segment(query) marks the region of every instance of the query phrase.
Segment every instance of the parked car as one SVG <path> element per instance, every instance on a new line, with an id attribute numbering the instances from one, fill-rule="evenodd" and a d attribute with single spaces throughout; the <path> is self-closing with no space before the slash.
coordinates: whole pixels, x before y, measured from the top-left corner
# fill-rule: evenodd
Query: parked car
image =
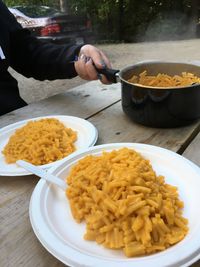
<path id="1" fill-rule="evenodd" d="M 48 6 L 35 6 L 15 6 L 9 8 L 10 12 L 16 17 L 17 21 L 21 24 L 23 28 L 27 28 L 39 39 L 56 43 L 74 43 L 78 44 L 85 43 L 93 43 L 94 41 L 91 24 L 89 19 L 85 16 L 70 15 L 68 14 L 62 13 L 56 9 Z"/>

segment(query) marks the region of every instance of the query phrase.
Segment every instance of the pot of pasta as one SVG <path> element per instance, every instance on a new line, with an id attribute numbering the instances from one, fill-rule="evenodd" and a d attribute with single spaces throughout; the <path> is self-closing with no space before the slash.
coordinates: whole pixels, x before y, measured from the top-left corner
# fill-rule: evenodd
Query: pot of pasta
<path id="1" fill-rule="evenodd" d="M 141 62 L 125 68 L 120 71 L 104 69 L 103 72 L 111 82 L 115 82 L 120 81 L 122 90 L 122 109 L 132 120 L 143 125 L 153 127 L 160 127 L 165 128 L 182 126 L 187 125 L 192 123 L 200 117 L 200 65 L 189 63 L 154 61 L 147 61 L 145 62 Z"/>

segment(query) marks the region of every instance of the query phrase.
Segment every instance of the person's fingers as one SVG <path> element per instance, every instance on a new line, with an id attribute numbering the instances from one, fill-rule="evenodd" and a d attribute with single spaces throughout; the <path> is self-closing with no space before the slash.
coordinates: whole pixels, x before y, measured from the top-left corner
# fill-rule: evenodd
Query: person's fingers
<path id="1" fill-rule="evenodd" d="M 110 83 L 104 75 L 98 73 L 91 58 L 89 58 L 89 60 L 87 62 L 85 66 L 86 66 L 86 68 L 87 74 L 90 80 L 95 80 L 99 79 L 103 84 L 110 84 Z"/>
<path id="2" fill-rule="evenodd" d="M 92 59 L 92 60 L 94 63 L 96 67 L 96 68 L 100 68 L 101 69 L 106 67 L 106 65 L 103 59 L 99 50 L 92 50 L 91 48 L 90 55 L 89 55 Z"/>
<path id="3" fill-rule="evenodd" d="M 100 50 L 100 54 L 102 58 L 102 60 L 103 62 L 106 67 L 107 68 L 111 68 L 111 64 L 105 54 L 101 51 Z M 111 82 L 107 79 L 105 75 L 101 75 L 101 77 L 100 81 L 104 84 L 111 84 Z"/>
<path id="4" fill-rule="evenodd" d="M 91 80 L 90 79 L 86 70 L 86 59 L 85 55 L 81 55 L 78 61 L 75 62 L 75 68 L 78 75 L 79 76 L 83 79 L 87 80 Z"/>
<path id="5" fill-rule="evenodd" d="M 105 54 L 101 51 L 100 52 L 101 56 L 107 68 L 112 68 L 111 64 L 109 60 Z"/>
<path id="6" fill-rule="evenodd" d="M 87 63 L 85 65 L 87 74 L 90 80 L 94 80 L 98 79 L 97 71 L 96 70 L 94 66 L 93 62 L 91 58 L 88 58 Z"/>
<path id="7" fill-rule="evenodd" d="M 101 51 L 95 47 L 91 45 L 85 45 L 81 48 L 79 56 L 80 58 L 77 63 L 75 61 L 75 66 L 77 73 L 82 79 L 89 80 L 94 80 L 99 79 L 102 83 L 106 84 L 110 84 L 109 80 L 103 75 L 98 73 L 97 69 L 110 68 L 111 68 L 111 66 L 110 62 L 105 54 Z"/>
<path id="8" fill-rule="evenodd" d="M 88 62 L 86 64 L 86 70 L 88 75 L 91 80 L 94 80 L 99 79 L 102 83 L 106 84 L 110 84 L 110 82 L 106 77 L 106 76 L 99 73 L 98 72 L 97 68 L 95 67 L 93 62 L 91 58 L 90 58 Z"/>
<path id="9" fill-rule="evenodd" d="M 103 52 L 102 52 L 97 48 L 95 46 L 89 45 L 85 45 L 81 48 L 80 53 L 80 55 L 84 54 L 85 55 L 92 58 L 92 60 L 97 68 L 105 68 L 108 64 L 108 67 L 110 67 L 110 63 L 108 59 Z"/>
<path id="10" fill-rule="evenodd" d="M 90 51 L 91 51 L 92 59 L 95 65 L 96 69 L 111 68 L 111 64 L 107 57 L 106 56 L 102 51 L 98 50 L 97 51 L 95 47 L 94 52 L 92 48 Z M 99 74 L 98 75 L 98 79 L 104 84 L 111 84 L 111 82 L 107 79 L 105 75 Z"/>
<path id="11" fill-rule="evenodd" d="M 107 79 L 105 75 L 101 75 L 99 79 L 103 84 L 111 84 L 111 82 Z"/>
<path id="12" fill-rule="evenodd" d="M 87 74 L 90 80 L 94 80 L 99 79 L 102 83 L 107 84 L 109 84 L 110 83 L 104 75 L 98 73 L 91 58 L 90 58 L 86 64 L 86 66 L 85 64 L 86 68 Z"/>

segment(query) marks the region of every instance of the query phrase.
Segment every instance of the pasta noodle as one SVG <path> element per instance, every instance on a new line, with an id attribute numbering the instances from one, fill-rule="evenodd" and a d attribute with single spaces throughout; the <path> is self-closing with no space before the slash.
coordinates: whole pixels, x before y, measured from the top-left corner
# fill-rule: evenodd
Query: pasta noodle
<path id="1" fill-rule="evenodd" d="M 127 257 L 131 257 L 148 254 L 164 250 L 182 240 L 188 232 L 188 221 L 182 215 L 183 202 L 179 200 L 178 192 L 176 187 L 171 185 L 166 184 L 163 176 L 157 176 L 153 170 L 149 161 L 145 159 L 138 153 L 131 149 L 124 148 L 110 152 L 104 152 L 99 156 L 89 155 L 80 160 L 77 164 L 73 166 L 67 178 L 68 187 L 66 191 L 66 196 L 68 197 L 73 217 L 79 223 L 85 220 L 86 224 L 86 232 L 84 236 L 86 240 L 93 240 L 107 248 L 114 249 L 122 249 Z"/>
<path id="2" fill-rule="evenodd" d="M 131 83 L 136 84 L 140 84 L 145 86 L 158 87 L 182 87 L 191 85 L 196 83 L 200 83 L 200 78 L 191 73 L 187 72 L 182 72 L 182 74 L 180 75 L 176 75 L 172 76 L 165 74 L 160 73 L 155 76 L 153 75 L 148 75 L 146 70 L 139 74 L 139 76 L 133 75 L 128 81 Z"/>
<path id="3" fill-rule="evenodd" d="M 63 123 L 58 120 L 54 118 L 48 118 L 35 121 L 30 121 L 24 126 L 19 129 L 10 137 L 9 141 L 2 151 L 4 155 L 7 163 L 13 163 L 20 159 L 25 160 L 32 163 L 36 165 L 41 165 L 49 163 L 61 159 L 66 156 L 75 151 L 74 143 L 77 139 L 77 133 L 70 128 L 66 128 Z"/>

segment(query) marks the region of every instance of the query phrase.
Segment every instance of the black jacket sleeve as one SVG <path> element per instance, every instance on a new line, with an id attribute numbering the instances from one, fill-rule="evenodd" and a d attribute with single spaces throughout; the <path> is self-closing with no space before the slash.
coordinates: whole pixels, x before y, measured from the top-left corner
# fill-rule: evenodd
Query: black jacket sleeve
<path id="1" fill-rule="evenodd" d="M 3 14 L 5 22 L 8 27 L 10 34 L 10 66 L 14 68 L 18 72 L 22 74 L 27 77 L 32 77 L 36 79 L 42 80 L 46 79 L 50 80 L 67 78 L 71 78 L 76 76 L 77 74 L 75 70 L 73 61 L 74 61 L 76 55 L 78 55 L 81 46 L 73 45 L 58 45 L 49 43 L 45 43 L 32 36 L 28 30 L 22 28 L 20 24 L 16 21 L 15 17 L 11 14 L 4 4 L 0 0 L 0 6 L 3 10 Z"/>

